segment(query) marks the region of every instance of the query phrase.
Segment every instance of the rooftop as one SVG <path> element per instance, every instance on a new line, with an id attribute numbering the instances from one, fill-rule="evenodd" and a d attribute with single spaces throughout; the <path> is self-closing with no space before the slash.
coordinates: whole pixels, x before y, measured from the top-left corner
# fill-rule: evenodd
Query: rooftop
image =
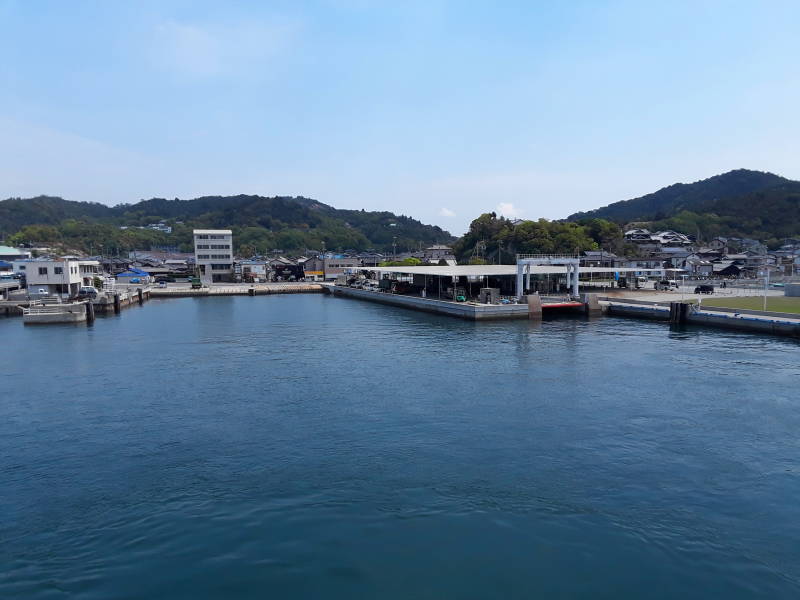
<path id="1" fill-rule="evenodd" d="M 517 276 L 517 265 L 456 265 L 454 266 L 403 266 L 379 267 L 368 269 L 384 273 L 399 273 L 411 275 L 454 276 L 472 276 L 476 277 L 491 276 Z M 623 272 L 660 271 L 664 269 L 654 269 L 598 267 L 580 267 L 580 273 L 604 273 Z M 558 265 L 544 265 L 540 266 L 531 266 L 530 270 L 531 274 L 563 274 L 567 272 L 566 266 Z"/>
<path id="2" fill-rule="evenodd" d="M 7 255 L 12 254 L 17 255 L 30 254 L 30 250 L 20 249 L 3 245 L 0 245 L 0 255 Z"/>

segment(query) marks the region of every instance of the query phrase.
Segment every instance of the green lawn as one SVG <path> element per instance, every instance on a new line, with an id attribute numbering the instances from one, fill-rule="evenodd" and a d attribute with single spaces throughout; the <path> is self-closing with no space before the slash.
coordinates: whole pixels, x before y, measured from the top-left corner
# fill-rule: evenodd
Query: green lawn
<path id="1" fill-rule="evenodd" d="M 716 306 L 720 307 L 759 311 L 763 310 L 763 296 L 751 296 L 747 297 L 713 297 L 703 298 L 702 303 L 703 306 Z M 792 313 L 800 313 L 800 297 L 767 296 L 767 310 L 770 311 Z"/>

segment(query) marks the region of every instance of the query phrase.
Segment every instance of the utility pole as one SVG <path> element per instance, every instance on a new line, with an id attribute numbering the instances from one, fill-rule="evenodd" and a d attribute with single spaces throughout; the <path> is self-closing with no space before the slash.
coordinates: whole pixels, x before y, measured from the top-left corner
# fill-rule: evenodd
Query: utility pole
<path id="1" fill-rule="evenodd" d="M 322 241 L 322 253 L 321 258 L 322 262 L 323 282 L 325 281 L 326 271 L 326 262 L 325 264 L 326 258 L 325 243 L 326 242 Z"/>
<path id="2" fill-rule="evenodd" d="M 393 261 L 396 261 L 396 241 L 397 237 L 395 236 L 393 236 L 393 240 L 392 244 L 393 248 Z"/>

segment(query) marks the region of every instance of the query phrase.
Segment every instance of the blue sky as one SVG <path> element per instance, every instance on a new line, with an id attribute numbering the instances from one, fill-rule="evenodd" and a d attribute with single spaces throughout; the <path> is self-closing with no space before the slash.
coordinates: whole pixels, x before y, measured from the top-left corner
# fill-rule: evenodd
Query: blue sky
<path id="1" fill-rule="evenodd" d="M 306 195 L 338 207 L 396 211 L 462 233 L 478 213 L 496 210 L 510 216 L 555 218 L 646 193 L 677 181 L 692 181 L 735 168 L 764 169 L 800 180 L 800 2 L 467 2 L 374 2 L 351 0 L 308 2 L 59 2 L 0 0 L 0 197 L 48 194 L 114 204 L 152 197 L 191 197 L 216 194 Z"/>

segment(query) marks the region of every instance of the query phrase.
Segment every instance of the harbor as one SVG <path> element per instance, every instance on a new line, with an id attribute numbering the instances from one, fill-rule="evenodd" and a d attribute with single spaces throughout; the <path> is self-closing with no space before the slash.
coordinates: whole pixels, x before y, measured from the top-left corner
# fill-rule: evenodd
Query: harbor
<path id="1" fill-rule="evenodd" d="M 553 314 L 580 318 L 607 315 L 666 321 L 675 325 L 700 325 L 799 338 L 798 316 L 790 311 L 766 311 L 766 297 L 784 295 L 789 300 L 800 295 L 800 281 L 784 277 L 778 289 L 769 286 L 771 269 L 762 261 L 748 266 L 743 258 L 739 275 L 730 280 L 709 278 L 710 271 L 696 270 L 690 279 L 690 269 L 703 269 L 709 265 L 685 262 L 622 260 L 601 251 L 581 254 L 515 254 L 512 264 L 486 264 L 480 261 L 459 264 L 448 246 L 436 245 L 402 261 L 387 261 L 368 253 L 361 257 L 338 257 L 324 253 L 293 260 L 280 256 L 270 260 L 235 259 L 232 229 L 197 229 L 193 231 L 194 255 L 125 261 L 75 256 L 30 258 L 23 250 L 7 249 L 23 258 L 4 264 L 13 271 L 0 276 L 0 314 L 22 317 L 23 324 L 94 323 L 96 316 L 119 314 L 125 308 L 154 298 L 165 299 L 302 294 L 329 294 L 339 299 L 373 303 L 470 321 L 541 320 Z M 751 305 L 730 308 L 701 305 L 704 296 L 761 293 L 755 269 L 764 268 L 763 311 Z M 667 243 L 685 245 L 685 238 L 666 231 L 654 237 Z M 650 244 L 654 238 L 631 230 L 631 240 L 643 237 Z"/>
<path id="2" fill-rule="evenodd" d="M 612 296 L 597 285 L 612 279 L 642 277 L 644 270 L 622 269 L 612 272 L 602 267 L 581 267 L 573 256 L 520 256 L 516 265 L 477 265 L 382 267 L 341 275 L 333 282 L 210 283 L 195 286 L 189 282 L 154 285 L 147 283 L 110 283 L 86 297 L 63 301 L 58 297 L 31 298 L 18 289 L 7 289 L 5 300 L 0 301 L 0 311 L 7 316 L 22 315 L 23 324 L 94 323 L 96 315 L 120 314 L 124 308 L 155 298 L 202 298 L 226 296 L 257 296 L 291 294 L 330 294 L 338 298 L 369 302 L 471 321 L 538 320 L 556 314 L 581 318 L 606 315 L 668 322 L 674 325 L 697 325 L 800 338 L 800 317 L 795 313 L 716 307 L 702 304 L 703 295 L 674 291 L 655 293 L 659 299 L 648 299 L 655 294 L 644 290 L 617 288 Z M 796 294 L 796 284 L 788 284 L 786 295 Z"/>
<path id="3" fill-rule="evenodd" d="M 454 560 L 506 575 L 510 568 L 531 598 L 540 592 L 517 555 L 548 545 L 548 564 L 564 565 L 558 584 L 568 583 L 575 552 L 603 552 L 614 541 L 620 558 L 651 577 L 673 568 L 669 584 L 679 598 L 688 572 L 702 578 L 703 592 L 728 597 L 743 570 L 727 569 L 732 551 L 753 562 L 757 580 L 777 591 L 791 586 L 760 565 L 773 559 L 792 577 L 797 572 L 795 474 L 786 471 L 799 422 L 796 409 L 797 346 L 785 338 L 619 317 L 472 321 L 324 294 L 159 298 L 87 326 L 22 327 L 17 319 L 0 319 L 0 336 L 15 349 L 5 364 L 6 400 L 0 408 L 0 444 L 7 466 L 4 492 L 11 507 L 6 547 L 19 557 L 0 584 L 4 598 L 48 598 L 36 582 L 50 576 L 76 596 L 85 590 L 86 564 L 101 565 L 104 573 L 91 582 L 93 597 L 116 597 L 107 591 L 123 580 L 129 595 L 144 598 L 175 585 L 176 570 L 192 569 L 192 597 L 229 597 L 218 582 L 232 571 L 273 588 L 286 579 L 286 593 L 323 571 L 328 585 L 348 585 L 348 596 L 364 596 L 365 583 L 328 572 L 344 566 L 376 578 L 397 563 L 397 539 L 409 545 L 403 573 L 436 581 Z M 687 531 L 703 556 L 703 569 L 664 550 L 674 530 Z M 59 385 L 32 393 L 30 381 L 50 365 L 57 365 Z M 759 377 L 737 376 L 745 368 L 768 375 L 774 387 L 765 395 Z M 715 503 L 698 493 L 712 472 Z M 489 598 L 493 589 L 478 574 L 469 581 Z M 87 494 L 103 498 L 96 510 L 85 510 Z M 24 542 L 26 535 L 40 538 L 41 555 Z M 405 586 L 408 597 L 425 596 L 420 586 Z M 61 506 L 54 529 L 50 509 Z M 719 548 L 721 528 L 731 541 Z M 422 531 L 435 535 L 434 552 Z M 265 570 L 265 556 L 281 565 Z M 721 504 L 728 517 L 718 525 Z"/>

